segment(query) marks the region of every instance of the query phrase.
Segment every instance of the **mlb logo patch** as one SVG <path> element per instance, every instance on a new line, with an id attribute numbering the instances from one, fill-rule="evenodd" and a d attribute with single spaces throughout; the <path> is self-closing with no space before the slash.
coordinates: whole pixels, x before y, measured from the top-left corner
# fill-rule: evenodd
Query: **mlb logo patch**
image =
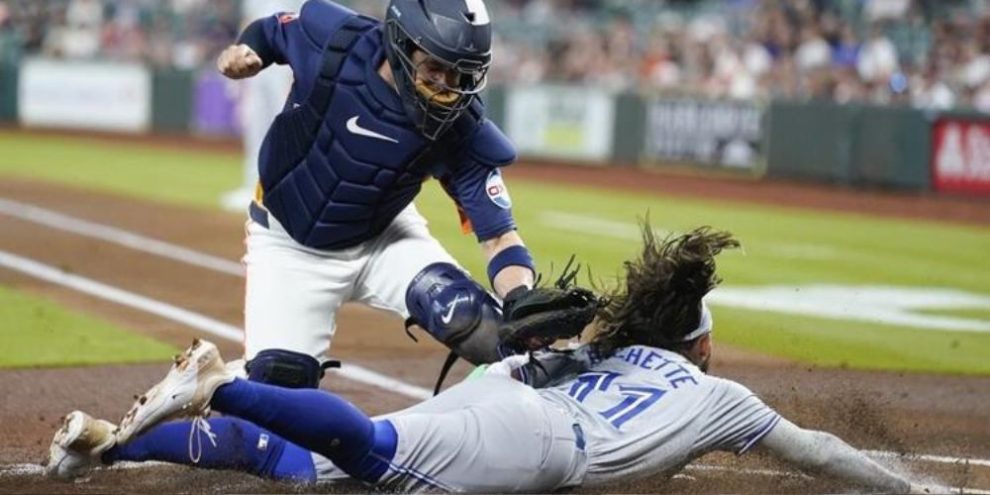
<path id="1" fill-rule="evenodd" d="M 495 169 L 490 173 L 486 182 L 486 192 L 490 200 L 499 207 L 505 209 L 510 209 L 512 205 L 510 196 L 504 183 L 499 170 Z"/>

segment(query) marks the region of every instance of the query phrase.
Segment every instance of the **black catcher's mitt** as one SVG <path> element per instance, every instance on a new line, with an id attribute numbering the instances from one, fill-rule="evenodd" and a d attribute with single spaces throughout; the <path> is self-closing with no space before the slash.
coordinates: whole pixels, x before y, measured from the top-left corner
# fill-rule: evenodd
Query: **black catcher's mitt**
<path id="1" fill-rule="evenodd" d="M 588 289 L 572 285 L 580 267 L 571 268 L 574 258 L 572 257 L 560 277 L 552 286 L 529 289 L 525 287 L 518 287 L 507 294 L 503 302 L 503 321 L 499 328 L 499 336 L 502 342 L 520 351 L 539 349 L 559 339 L 569 339 L 580 335 L 585 327 L 592 322 L 599 307 L 603 301 Z"/>

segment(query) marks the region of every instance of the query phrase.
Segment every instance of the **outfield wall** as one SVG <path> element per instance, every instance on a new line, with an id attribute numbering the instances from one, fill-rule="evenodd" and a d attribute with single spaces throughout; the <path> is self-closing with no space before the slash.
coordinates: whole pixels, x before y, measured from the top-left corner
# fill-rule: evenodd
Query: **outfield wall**
<path id="1" fill-rule="evenodd" d="M 746 177 L 770 177 L 907 190 L 990 196 L 990 114 L 930 112 L 904 107 L 887 107 L 800 101 L 749 102 L 705 100 L 657 95 L 609 92 L 598 88 L 556 85 L 494 87 L 486 94 L 490 117 L 502 126 L 519 148 L 521 156 L 592 166 L 676 167 L 723 172 Z M 237 136 L 241 124 L 236 111 L 237 87 L 210 69 L 201 71 L 153 71 L 140 65 L 98 62 L 70 62 L 31 58 L 18 66 L 0 66 L 0 122 L 17 122 L 27 126 L 83 128 L 121 132 L 161 132 L 216 136 Z"/>
<path id="2" fill-rule="evenodd" d="M 17 99 L 19 72 L 19 67 L 14 64 L 0 62 L 0 122 L 15 122 L 18 120 L 17 111 Z"/>

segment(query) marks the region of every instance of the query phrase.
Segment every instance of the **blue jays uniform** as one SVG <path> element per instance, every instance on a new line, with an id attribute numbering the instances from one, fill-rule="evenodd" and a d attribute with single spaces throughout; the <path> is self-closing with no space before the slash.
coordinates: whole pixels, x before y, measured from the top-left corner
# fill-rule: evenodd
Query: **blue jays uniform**
<path id="1" fill-rule="evenodd" d="M 247 227 L 245 338 L 246 359 L 266 349 L 283 349 L 323 359 L 335 329 L 334 315 L 344 301 L 357 301 L 407 317 L 405 291 L 416 274 L 434 263 L 457 263 L 432 236 L 412 203 L 427 178 L 438 177 L 481 242 L 515 230 L 510 199 L 498 169 L 515 161 L 515 149 L 502 132 L 484 116 L 484 107 L 477 98 L 437 140 L 426 139 L 404 112 L 399 94 L 377 72 L 386 58 L 381 22 L 355 13 L 330 1 L 306 1 L 299 14 L 280 13 L 253 23 L 240 38 L 260 56 L 264 64 L 286 64 L 293 70 L 294 82 L 285 107 L 269 129 L 258 158 L 260 182 Z"/>
<path id="2" fill-rule="evenodd" d="M 554 376 L 545 388 L 533 389 L 506 376 L 488 376 L 458 384 L 438 396 L 407 409 L 378 418 L 388 420 L 397 432 L 395 453 L 377 485 L 403 492 L 547 492 L 575 485 L 595 486 L 663 473 L 671 475 L 696 458 L 713 451 L 745 452 L 761 441 L 781 420 L 781 416 L 741 384 L 703 373 L 683 356 L 668 350 L 638 345 L 619 349 L 615 355 L 605 360 L 595 359 L 587 346 L 566 357 L 575 362 L 559 376 Z M 349 476 L 330 461 L 314 453 L 316 476 L 320 481 L 333 481 Z"/>

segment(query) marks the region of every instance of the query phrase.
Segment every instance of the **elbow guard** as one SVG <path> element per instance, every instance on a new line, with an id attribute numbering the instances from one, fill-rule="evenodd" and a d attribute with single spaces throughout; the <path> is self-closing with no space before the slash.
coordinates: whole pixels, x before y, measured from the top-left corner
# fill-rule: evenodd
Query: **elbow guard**
<path id="1" fill-rule="evenodd" d="M 428 266 L 413 278 L 406 292 L 406 304 L 412 322 L 422 327 L 436 339 L 465 359 L 475 364 L 497 362 L 501 357 L 498 335 L 498 327 L 501 322 L 501 309 L 499 303 L 486 291 L 459 268 L 449 263 L 435 263 Z"/>

